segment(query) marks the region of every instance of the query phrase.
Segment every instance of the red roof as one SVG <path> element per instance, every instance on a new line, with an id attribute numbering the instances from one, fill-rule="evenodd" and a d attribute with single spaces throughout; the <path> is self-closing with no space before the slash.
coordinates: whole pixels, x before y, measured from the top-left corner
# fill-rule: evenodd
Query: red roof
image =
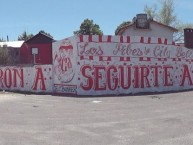
<path id="1" fill-rule="evenodd" d="M 44 39 L 40 40 L 39 39 L 39 37 L 48 39 L 49 42 L 54 41 L 53 37 L 50 36 L 44 33 L 40 32 L 38 33 L 32 37 L 25 41 L 25 43 L 27 43 L 36 39 L 38 39 L 38 41 L 41 41 Z"/>

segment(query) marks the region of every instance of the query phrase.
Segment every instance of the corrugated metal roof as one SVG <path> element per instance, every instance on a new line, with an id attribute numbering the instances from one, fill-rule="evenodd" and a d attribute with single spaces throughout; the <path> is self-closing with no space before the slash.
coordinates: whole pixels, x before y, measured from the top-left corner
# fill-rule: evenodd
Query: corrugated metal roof
<path id="1" fill-rule="evenodd" d="M 9 47 L 21 47 L 21 45 L 22 45 L 24 41 L 8 41 L 6 42 L 0 42 L 0 47 L 6 46 Z"/>

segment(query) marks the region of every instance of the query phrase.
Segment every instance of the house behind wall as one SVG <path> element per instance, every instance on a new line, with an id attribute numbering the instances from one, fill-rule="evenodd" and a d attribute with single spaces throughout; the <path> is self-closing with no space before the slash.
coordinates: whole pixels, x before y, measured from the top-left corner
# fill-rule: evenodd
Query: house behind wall
<path id="1" fill-rule="evenodd" d="M 32 63 L 39 64 L 52 64 L 52 42 L 54 41 L 53 38 L 50 37 L 43 33 L 38 33 L 38 34 L 24 42 L 20 49 L 20 63 L 23 64 L 34 64 Z M 31 51 L 35 48 L 36 49 L 38 54 L 35 54 L 35 56 L 31 53 L 34 53 Z"/>
<path id="2" fill-rule="evenodd" d="M 161 23 L 154 20 L 150 18 L 149 17 L 148 19 L 146 14 L 139 14 L 135 17 L 134 17 L 132 22 L 122 27 L 117 31 L 115 35 L 132 36 L 137 36 L 154 37 L 167 38 L 168 40 L 173 41 L 173 36 L 174 32 L 177 32 L 178 30 L 172 27 Z"/>

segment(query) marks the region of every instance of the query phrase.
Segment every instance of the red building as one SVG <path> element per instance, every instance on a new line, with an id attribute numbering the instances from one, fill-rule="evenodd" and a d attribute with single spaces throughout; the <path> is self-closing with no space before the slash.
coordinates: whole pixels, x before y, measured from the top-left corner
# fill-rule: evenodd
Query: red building
<path id="1" fill-rule="evenodd" d="M 25 41 L 22 45 L 20 49 L 20 63 L 25 64 L 52 64 L 52 43 L 54 40 L 53 38 L 45 34 L 40 32 L 41 33 L 39 33 L 31 38 Z"/>

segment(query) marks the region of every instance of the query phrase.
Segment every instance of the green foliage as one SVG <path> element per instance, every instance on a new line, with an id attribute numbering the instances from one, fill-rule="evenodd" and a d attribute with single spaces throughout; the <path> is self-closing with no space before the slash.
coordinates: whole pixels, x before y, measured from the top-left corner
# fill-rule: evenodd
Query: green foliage
<path id="1" fill-rule="evenodd" d="M 81 34 L 82 35 L 103 35 L 103 33 L 100 29 L 99 25 L 93 23 L 93 20 L 86 19 L 81 23 L 80 28 L 80 29 L 76 31 L 74 31 L 74 34 L 77 35 Z"/>
<path id="2" fill-rule="evenodd" d="M 34 35 L 33 34 L 29 34 L 25 31 L 20 35 L 18 36 L 18 40 L 21 41 L 21 40 L 25 41 L 33 37 Z M 40 30 L 39 33 L 43 33 L 52 38 L 54 37 L 49 33 L 45 32 L 44 30 Z"/>
<path id="3" fill-rule="evenodd" d="M 115 35 L 117 35 L 117 34 L 121 28 L 122 28 L 130 24 L 132 22 L 128 21 L 125 21 L 123 22 L 117 27 L 115 31 Z"/>
<path id="4" fill-rule="evenodd" d="M 11 65 L 18 64 L 19 61 L 17 56 L 14 55 L 14 50 L 11 49 L 17 49 L 15 48 L 1 47 L 0 50 L 0 65 Z"/>
<path id="5" fill-rule="evenodd" d="M 18 48 L 14 48 L 3 46 L 5 47 L 0 47 L 0 65 L 11 65 L 18 64 L 19 62 L 19 58 L 18 54 L 15 54 L 20 52 L 16 52 L 19 50 L 15 50 Z"/>
<path id="6" fill-rule="evenodd" d="M 2 47 L 0 47 L 0 65 L 6 65 L 8 62 L 8 50 L 6 48 Z"/>
<path id="7" fill-rule="evenodd" d="M 145 5 L 144 9 L 145 13 L 148 15 L 149 19 L 150 17 L 161 23 L 165 24 L 166 25 L 175 27 L 175 26 L 178 21 L 177 22 L 177 17 L 174 13 L 175 8 L 174 5 L 174 1 L 172 0 L 163 0 L 159 1 L 160 3 L 160 8 L 158 11 L 157 6 L 155 3 L 153 6 L 149 6 Z"/>
<path id="8" fill-rule="evenodd" d="M 174 13 L 174 4 L 173 0 L 165 0 L 161 1 L 161 8 L 159 14 L 160 18 L 159 18 L 161 23 L 162 23 L 166 25 L 170 25 L 169 26 L 175 25 L 175 24 L 177 20 L 176 15 Z"/>
<path id="9" fill-rule="evenodd" d="M 148 16 L 150 18 L 156 19 L 156 17 L 158 17 L 156 12 L 157 10 L 157 6 L 155 3 L 153 6 L 149 6 L 145 5 L 144 10 L 145 12 Z"/>
<path id="10" fill-rule="evenodd" d="M 188 24 L 181 22 L 177 19 L 177 16 L 173 13 L 175 13 L 174 0 L 161 0 L 160 3 L 160 8 L 157 12 L 157 5 L 155 4 L 152 6 L 147 6 L 147 4 L 144 8 L 145 13 L 146 12 L 148 16 L 153 18 L 157 21 L 169 26 L 175 27 L 179 31 L 174 34 L 174 41 L 176 42 L 183 41 L 184 37 L 182 36 L 184 36 L 183 32 L 184 28 L 193 28 L 193 24 Z"/>
<path id="11" fill-rule="evenodd" d="M 34 35 L 33 34 L 29 34 L 25 31 L 20 35 L 18 37 L 19 42 L 20 40 L 24 40 L 25 41 L 33 37 Z"/>
<path id="12" fill-rule="evenodd" d="M 2 38 L 0 38 L 0 42 L 3 42 L 6 41 Z"/>

